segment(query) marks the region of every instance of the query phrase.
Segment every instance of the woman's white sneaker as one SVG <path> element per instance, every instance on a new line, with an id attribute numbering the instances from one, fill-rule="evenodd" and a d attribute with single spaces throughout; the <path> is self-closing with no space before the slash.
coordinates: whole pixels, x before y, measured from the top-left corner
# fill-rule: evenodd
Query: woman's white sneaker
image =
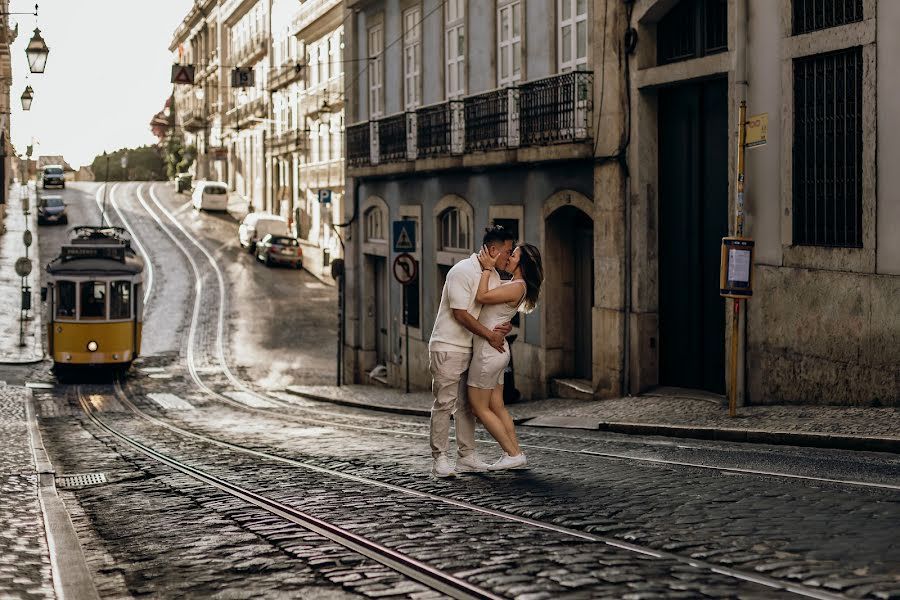
<path id="1" fill-rule="evenodd" d="M 493 471 L 522 468 L 526 466 L 527 462 L 525 454 L 521 453 L 516 456 L 510 456 L 504 452 L 503 456 L 495 463 L 488 468 Z"/>

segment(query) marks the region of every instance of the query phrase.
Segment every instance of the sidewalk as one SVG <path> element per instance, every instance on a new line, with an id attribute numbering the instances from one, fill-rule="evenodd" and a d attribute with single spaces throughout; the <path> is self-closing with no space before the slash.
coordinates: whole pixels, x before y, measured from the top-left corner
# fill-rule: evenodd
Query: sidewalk
<path id="1" fill-rule="evenodd" d="M 737 418 L 729 418 L 724 400 L 692 395 L 681 390 L 662 389 L 642 396 L 593 401 L 562 399 L 546 399 L 513 404 L 508 407 L 517 424 L 532 427 L 551 427 L 607 431 L 616 433 L 816 447 L 900 453 L 900 408 L 866 408 L 804 405 L 800 406 L 777 405 L 740 407 Z M 404 393 L 398 389 L 361 385 L 341 386 L 289 386 L 286 391 L 302 397 L 357 407 L 396 413 L 429 416 L 432 401 L 430 392 Z"/>
<path id="2" fill-rule="evenodd" d="M 30 215 L 26 219 L 22 211 L 22 193 L 25 188 L 15 185 L 9 191 L 6 207 L 5 226 L 6 230 L 0 237 L 0 341 L 0 363 L 32 363 L 42 361 L 44 353 L 40 293 L 40 274 L 42 266 L 38 248 L 38 234 L 33 190 L 27 190 L 31 198 Z M 33 242 L 27 253 L 32 262 L 32 271 L 26 280 L 32 291 L 32 310 L 28 312 L 33 318 L 24 322 L 24 345 L 19 345 L 20 334 L 21 278 L 16 274 L 14 266 L 17 259 L 25 256 L 26 250 L 23 240 L 23 234 L 27 227 L 32 232 Z"/>

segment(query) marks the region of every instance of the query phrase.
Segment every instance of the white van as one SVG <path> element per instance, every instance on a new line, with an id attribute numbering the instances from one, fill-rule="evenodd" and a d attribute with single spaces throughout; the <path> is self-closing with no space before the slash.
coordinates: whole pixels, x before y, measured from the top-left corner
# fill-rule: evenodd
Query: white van
<path id="1" fill-rule="evenodd" d="M 197 210 L 210 210 L 223 211 L 227 210 L 228 194 L 227 186 L 224 182 L 211 181 L 199 181 L 195 187 L 192 196 L 192 205 Z"/>
<path id="2" fill-rule="evenodd" d="M 255 212 L 247 215 L 242 222 L 239 228 L 239 241 L 242 247 L 247 248 L 252 253 L 255 249 L 256 243 L 266 235 L 271 234 L 275 236 L 291 236 L 287 220 L 283 217 L 266 212 Z"/>

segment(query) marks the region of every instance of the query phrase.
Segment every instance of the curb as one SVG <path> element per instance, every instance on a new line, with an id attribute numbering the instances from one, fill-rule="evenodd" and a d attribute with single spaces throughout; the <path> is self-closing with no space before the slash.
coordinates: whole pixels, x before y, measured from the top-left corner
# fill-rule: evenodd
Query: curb
<path id="1" fill-rule="evenodd" d="M 62 600 L 69 598 L 76 599 L 99 600 L 99 595 L 96 589 L 81 546 L 67 510 L 57 491 L 55 483 L 55 472 L 44 447 L 36 416 L 32 391 L 26 387 L 26 416 L 30 442 L 36 471 L 38 475 L 39 498 L 49 550 L 54 589 L 57 597 Z"/>
<path id="2" fill-rule="evenodd" d="M 900 438 L 852 436 L 848 435 L 741 429 L 616 422 L 599 422 L 595 420 L 582 419 L 591 425 L 568 425 L 564 428 L 634 435 L 646 435 L 758 444 L 779 445 L 858 451 L 881 452 L 900 454 Z M 369 410 L 426 417 L 430 417 L 430 410 L 392 405 L 373 405 L 351 400 L 341 399 L 285 388 L 285 392 L 307 399 Z M 556 428 L 559 426 L 530 423 L 541 417 L 521 417 L 513 420 L 518 425 L 537 428 Z"/>

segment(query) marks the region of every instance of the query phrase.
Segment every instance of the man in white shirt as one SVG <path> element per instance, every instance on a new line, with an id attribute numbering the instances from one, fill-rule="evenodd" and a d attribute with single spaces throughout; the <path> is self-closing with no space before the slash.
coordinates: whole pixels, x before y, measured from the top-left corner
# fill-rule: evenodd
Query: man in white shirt
<path id="1" fill-rule="evenodd" d="M 509 322 L 491 331 L 477 321 L 482 307 L 475 300 L 482 269 L 476 253 L 454 265 L 449 271 L 442 292 L 441 301 L 429 343 L 430 369 L 433 379 L 432 389 L 434 401 L 431 413 L 430 442 L 433 459 L 432 474 L 438 477 L 452 477 L 458 472 L 486 472 L 488 465 L 477 457 L 475 450 L 475 420 L 466 397 L 466 375 L 472 356 L 472 334 L 483 337 L 500 352 L 504 351 L 504 338 L 511 329 Z M 512 253 L 514 237 L 510 231 L 498 226 L 486 230 L 483 242 L 493 257 L 499 255 L 496 265 L 497 269 L 503 269 Z M 449 462 L 449 428 L 451 414 L 455 418 L 458 456 L 455 469 Z M 493 269 L 490 278 L 490 288 L 500 284 L 499 274 Z"/>

